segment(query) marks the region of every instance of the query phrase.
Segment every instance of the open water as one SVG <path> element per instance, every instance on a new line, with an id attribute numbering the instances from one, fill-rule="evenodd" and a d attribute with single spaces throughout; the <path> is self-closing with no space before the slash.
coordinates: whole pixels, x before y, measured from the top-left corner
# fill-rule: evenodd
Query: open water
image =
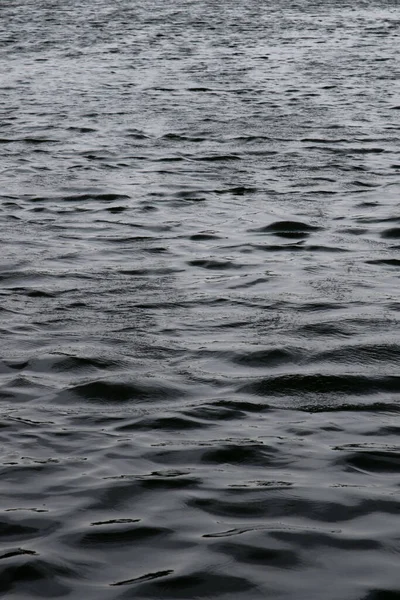
<path id="1" fill-rule="evenodd" d="M 219 0 L 47 0 L 2 0 L 0 7 L 0 295 L 1 360 L 0 365 L 0 593 L 8 600 L 63 598 L 94 600 L 157 599 L 258 600 L 398 600 L 400 596 L 400 143 L 400 6 L 397 0 Z"/>

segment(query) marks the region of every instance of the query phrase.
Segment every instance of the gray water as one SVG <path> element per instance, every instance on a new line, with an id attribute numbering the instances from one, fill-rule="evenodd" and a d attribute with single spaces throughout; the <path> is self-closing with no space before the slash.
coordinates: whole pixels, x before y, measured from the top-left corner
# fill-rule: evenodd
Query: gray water
<path id="1" fill-rule="evenodd" d="M 0 4 L 0 189 L 1 200 L 0 525 L 0 591 L 7 600 L 66 597 L 77 600 L 172 599 L 396 600 L 400 598 L 400 434 L 399 311 L 400 224 L 399 65 L 400 7 L 397 1 L 240 1 L 84 0 L 5 0 Z"/>

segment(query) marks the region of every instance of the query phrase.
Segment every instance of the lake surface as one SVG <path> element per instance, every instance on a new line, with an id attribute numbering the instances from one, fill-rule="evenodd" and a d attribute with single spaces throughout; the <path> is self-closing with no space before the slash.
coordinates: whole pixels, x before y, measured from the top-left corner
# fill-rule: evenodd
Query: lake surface
<path id="1" fill-rule="evenodd" d="M 0 593 L 9 600 L 64 597 L 79 600 L 169 599 L 398 600 L 400 596 L 400 142 L 400 6 L 396 0 L 316 1 L 106 0 L 4 0 L 0 7 L 0 193 L 1 197 L 0 314 L 1 347 L 0 378 Z"/>

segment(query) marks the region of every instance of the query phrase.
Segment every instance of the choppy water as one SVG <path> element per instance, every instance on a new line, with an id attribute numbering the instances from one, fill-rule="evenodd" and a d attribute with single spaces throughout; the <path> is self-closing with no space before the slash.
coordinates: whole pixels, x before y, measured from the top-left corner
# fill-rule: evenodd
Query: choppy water
<path id="1" fill-rule="evenodd" d="M 237 1 L 87 0 L 51 1 L 5 0 L 0 6 L 1 382 L 1 420 L 0 591 L 8 599 L 67 597 L 103 600 L 141 598 L 392 600 L 400 598 L 400 372 L 399 311 L 400 223 L 399 69 L 400 7 L 397 1 Z"/>

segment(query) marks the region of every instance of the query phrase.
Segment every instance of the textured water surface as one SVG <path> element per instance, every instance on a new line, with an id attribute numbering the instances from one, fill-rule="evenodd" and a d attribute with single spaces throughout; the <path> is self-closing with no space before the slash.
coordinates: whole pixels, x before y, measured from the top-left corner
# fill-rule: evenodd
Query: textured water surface
<path id="1" fill-rule="evenodd" d="M 400 327 L 399 272 L 400 264 L 400 100 L 399 77 L 400 8 L 397 1 L 239 1 L 83 0 L 49 1 L 7 0 L 0 5 L 0 284 L 1 361 L 0 366 L 0 593 L 9 600 L 64 597 L 89 600 L 168 599 L 398 600 L 400 596 Z"/>

